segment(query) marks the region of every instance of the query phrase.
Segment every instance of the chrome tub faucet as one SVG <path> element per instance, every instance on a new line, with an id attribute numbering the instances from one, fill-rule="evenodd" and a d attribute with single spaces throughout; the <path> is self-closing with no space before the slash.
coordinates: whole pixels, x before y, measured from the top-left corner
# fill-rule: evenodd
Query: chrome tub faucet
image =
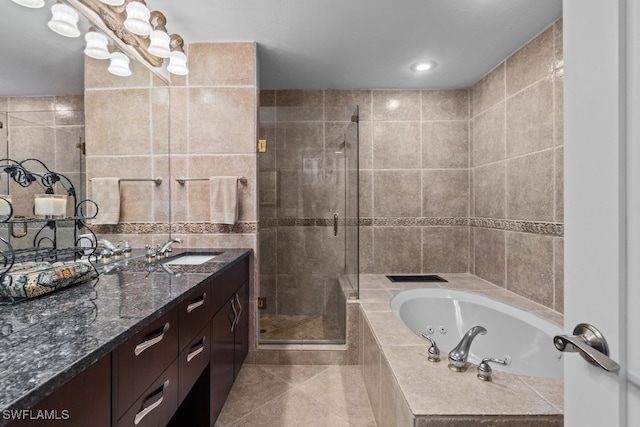
<path id="1" fill-rule="evenodd" d="M 453 371 L 458 372 L 464 372 L 468 369 L 468 364 L 467 360 L 469 355 L 471 345 L 475 337 L 479 334 L 485 335 L 487 331 L 483 326 L 474 326 L 465 333 L 456 347 L 449 352 L 448 357 L 449 363 L 448 367 Z"/>

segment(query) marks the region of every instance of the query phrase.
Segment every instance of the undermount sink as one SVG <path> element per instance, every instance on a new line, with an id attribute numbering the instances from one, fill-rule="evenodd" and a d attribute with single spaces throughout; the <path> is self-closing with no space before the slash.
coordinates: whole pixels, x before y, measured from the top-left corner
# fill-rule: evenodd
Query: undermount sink
<path id="1" fill-rule="evenodd" d="M 209 261 L 220 255 L 219 251 L 214 253 L 199 253 L 195 254 L 193 253 L 180 255 L 165 261 L 164 264 L 175 265 L 199 265 Z"/>

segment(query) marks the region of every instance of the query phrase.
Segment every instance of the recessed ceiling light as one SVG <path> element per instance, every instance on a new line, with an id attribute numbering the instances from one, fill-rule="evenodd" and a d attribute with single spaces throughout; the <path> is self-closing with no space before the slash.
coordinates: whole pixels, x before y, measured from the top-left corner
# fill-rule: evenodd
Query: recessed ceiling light
<path id="1" fill-rule="evenodd" d="M 414 64 L 411 68 L 415 71 L 426 71 L 435 68 L 436 64 L 434 61 L 424 61 L 426 62 L 422 62 Z"/>

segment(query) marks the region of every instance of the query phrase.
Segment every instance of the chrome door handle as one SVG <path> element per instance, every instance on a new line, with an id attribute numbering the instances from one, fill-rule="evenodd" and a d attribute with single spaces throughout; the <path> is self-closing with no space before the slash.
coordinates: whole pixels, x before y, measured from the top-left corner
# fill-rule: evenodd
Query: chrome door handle
<path id="1" fill-rule="evenodd" d="M 333 220 L 333 224 L 334 236 L 337 236 L 338 234 L 338 221 L 339 217 L 338 213 L 334 213 Z"/>
<path id="2" fill-rule="evenodd" d="M 603 335 L 593 326 L 589 324 L 581 323 L 574 328 L 573 336 L 559 335 L 554 337 L 554 345 L 559 351 L 566 352 L 579 352 L 583 359 L 593 365 L 598 366 L 610 372 L 616 372 L 620 370 L 620 365 L 608 357 L 609 351 L 607 343 Z"/>
<path id="3" fill-rule="evenodd" d="M 203 352 L 205 348 L 205 345 L 206 337 L 202 337 L 200 344 L 196 349 L 187 354 L 186 360 L 188 363 L 199 354 Z"/>
<path id="4" fill-rule="evenodd" d="M 138 344 L 134 349 L 135 356 L 139 356 L 143 352 L 154 345 L 162 341 L 164 337 L 164 334 L 168 331 L 170 326 L 169 322 L 166 322 L 164 326 L 160 331 L 158 335 L 148 340 Z"/>
<path id="5" fill-rule="evenodd" d="M 165 389 L 169 386 L 169 380 L 166 380 L 163 384 L 161 390 L 156 394 L 160 397 L 147 407 L 142 410 L 135 415 L 134 421 L 134 425 L 138 425 L 142 420 L 145 417 L 162 403 L 164 398 L 164 393 Z"/>
<path id="6" fill-rule="evenodd" d="M 205 292 L 200 299 L 188 305 L 186 309 L 187 313 L 189 313 L 199 307 L 203 305 L 206 299 L 206 292 Z"/>

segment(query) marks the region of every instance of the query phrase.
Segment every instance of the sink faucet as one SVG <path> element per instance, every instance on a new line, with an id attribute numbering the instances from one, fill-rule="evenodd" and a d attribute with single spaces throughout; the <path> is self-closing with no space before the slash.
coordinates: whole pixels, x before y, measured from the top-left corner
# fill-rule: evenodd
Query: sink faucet
<path id="1" fill-rule="evenodd" d="M 483 326 L 474 326 L 465 333 L 461 340 L 455 348 L 449 352 L 448 357 L 449 363 L 448 367 L 453 371 L 458 372 L 463 372 L 467 370 L 468 366 L 467 359 L 468 359 L 470 347 L 475 337 L 479 334 L 485 335 L 487 331 Z"/>
<path id="2" fill-rule="evenodd" d="M 122 242 L 119 242 L 117 246 L 110 242 L 109 240 L 105 239 L 99 239 L 96 241 L 96 245 L 102 244 L 103 248 L 103 255 L 108 256 L 111 254 L 116 255 L 121 255 L 123 252 L 123 248 L 120 248 L 120 243 Z"/>
<path id="3" fill-rule="evenodd" d="M 171 239 L 167 242 L 157 251 L 158 255 L 168 256 L 172 251 L 172 247 L 171 247 L 173 243 L 181 243 L 181 239 L 175 238 L 176 239 Z"/>

